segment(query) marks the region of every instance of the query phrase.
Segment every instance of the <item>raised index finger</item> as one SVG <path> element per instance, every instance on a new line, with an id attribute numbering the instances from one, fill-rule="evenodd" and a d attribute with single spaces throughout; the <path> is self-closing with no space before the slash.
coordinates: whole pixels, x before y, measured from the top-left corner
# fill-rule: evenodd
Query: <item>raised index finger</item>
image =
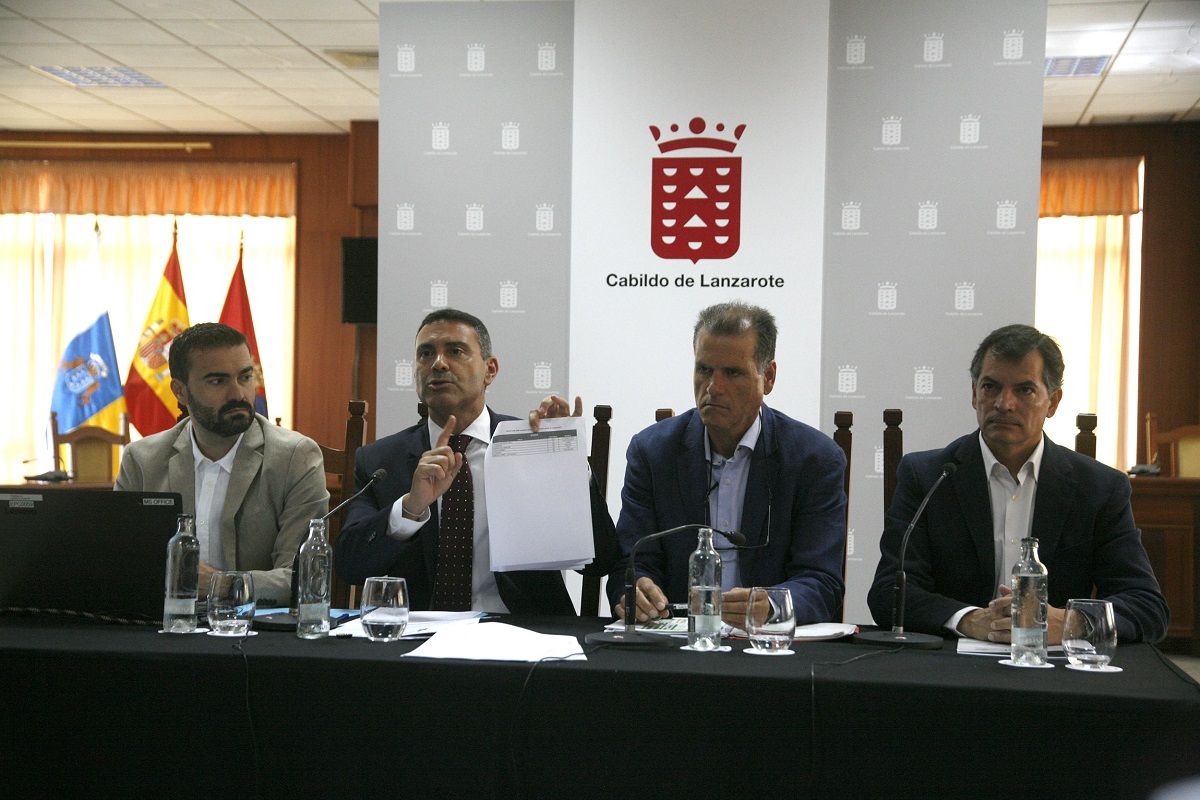
<path id="1" fill-rule="evenodd" d="M 456 419 L 454 415 L 450 415 L 447 420 L 446 424 L 433 447 L 440 448 L 449 446 L 450 439 L 453 433 L 455 427 Z"/>

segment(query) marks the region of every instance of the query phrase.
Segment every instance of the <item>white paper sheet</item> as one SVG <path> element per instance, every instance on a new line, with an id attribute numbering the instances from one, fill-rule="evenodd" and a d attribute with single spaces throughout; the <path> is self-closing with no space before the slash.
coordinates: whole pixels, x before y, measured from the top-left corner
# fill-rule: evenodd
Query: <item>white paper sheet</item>
<path id="1" fill-rule="evenodd" d="M 957 646 L 957 653 L 963 655 L 980 655 L 1007 658 L 1011 653 L 1011 645 L 1006 643 L 996 643 L 966 638 L 959 638 Z M 1064 658 L 1065 654 L 1061 645 L 1048 646 L 1048 653 L 1054 653 L 1055 657 Z"/>
<path id="2" fill-rule="evenodd" d="M 574 636 L 542 634 L 505 623 L 488 622 L 477 625 L 457 625 L 440 631 L 417 648 L 402 657 L 535 662 L 547 658 L 556 658 L 564 660 L 587 660 L 580 643 Z"/>
<path id="3" fill-rule="evenodd" d="M 487 483 L 486 497 L 491 569 L 497 571 L 540 569 L 578 569 L 594 560 L 586 452 L 585 421 L 581 416 L 542 420 L 539 433 L 533 433 L 526 421 L 504 421 L 497 426 L 485 456 Z"/>
<path id="4" fill-rule="evenodd" d="M 415 639 L 426 638 L 447 627 L 457 625 L 478 623 L 485 613 L 472 611 L 455 612 L 435 611 L 410 611 L 409 620 L 401 639 Z M 330 631 L 330 635 L 336 637 L 367 638 L 359 618 L 344 623 Z"/>

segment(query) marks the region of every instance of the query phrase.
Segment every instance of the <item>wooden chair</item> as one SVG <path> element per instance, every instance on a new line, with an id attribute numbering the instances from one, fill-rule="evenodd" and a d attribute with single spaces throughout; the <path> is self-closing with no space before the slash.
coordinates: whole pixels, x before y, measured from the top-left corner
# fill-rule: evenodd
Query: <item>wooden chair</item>
<path id="1" fill-rule="evenodd" d="M 593 410 L 595 422 L 592 429 L 591 446 L 588 460 L 592 475 L 596 481 L 602 498 L 606 496 L 610 449 L 612 408 L 608 405 L 596 405 Z M 580 606 L 580 615 L 584 617 L 599 617 L 599 605 L 601 593 L 601 576 L 583 575 Z"/>
<path id="2" fill-rule="evenodd" d="M 674 416 L 673 408 L 660 408 L 655 410 L 655 422 L 659 422 Z"/>
<path id="3" fill-rule="evenodd" d="M 119 463 L 121 449 L 130 442 L 128 414 L 120 415 L 120 432 L 116 433 L 97 426 L 80 426 L 66 433 L 59 432 L 57 413 L 51 410 L 50 420 L 56 467 L 60 456 L 60 448 L 65 445 L 70 448 L 70 461 L 73 480 L 82 483 L 113 483 L 116 477 L 114 463 Z"/>
<path id="4" fill-rule="evenodd" d="M 1075 439 L 1075 451 L 1095 459 L 1097 441 L 1094 431 L 1097 425 L 1097 415 L 1092 413 L 1079 413 L 1076 418 L 1078 432 Z"/>
<path id="5" fill-rule="evenodd" d="M 885 424 L 885 429 L 883 433 L 883 452 L 884 508 L 885 514 L 890 507 L 898 482 L 898 467 L 903 454 L 903 433 L 900 427 L 903 419 L 902 409 L 884 409 L 883 414 L 883 420 Z"/>
<path id="6" fill-rule="evenodd" d="M 354 471 L 356 450 L 364 444 L 366 401 L 352 399 L 348 404 L 348 416 L 343 449 L 336 449 L 323 445 L 319 445 L 323 457 L 327 488 L 330 494 L 330 505 L 331 509 L 351 495 L 354 490 Z M 331 597 L 331 605 L 336 608 L 348 608 L 354 601 L 350 585 L 337 575 L 335 569 Z M 327 534 L 331 546 L 335 544 L 346 513 L 345 508 L 329 519 Z"/>
<path id="7" fill-rule="evenodd" d="M 1161 470 L 1161 475 L 1167 477 L 1177 477 L 1200 478 L 1200 424 L 1185 425 L 1166 432 L 1159 431 L 1156 414 L 1150 411 L 1146 416 L 1146 463 L 1157 463 Z"/>

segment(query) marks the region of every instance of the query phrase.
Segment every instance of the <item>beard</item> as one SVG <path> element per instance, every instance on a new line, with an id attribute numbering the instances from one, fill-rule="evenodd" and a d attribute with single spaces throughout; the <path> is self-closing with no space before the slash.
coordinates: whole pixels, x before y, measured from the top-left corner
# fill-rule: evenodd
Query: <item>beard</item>
<path id="1" fill-rule="evenodd" d="M 205 429 L 217 435 L 224 437 L 232 437 L 244 433 L 249 427 L 254 418 L 254 411 L 251 405 L 243 401 L 231 401 L 216 411 L 211 407 L 198 405 L 189 408 L 189 412 L 195 421 Z M 244 417 L 226 416 L 229 412 L 243 408 L 247 413 Z"/>

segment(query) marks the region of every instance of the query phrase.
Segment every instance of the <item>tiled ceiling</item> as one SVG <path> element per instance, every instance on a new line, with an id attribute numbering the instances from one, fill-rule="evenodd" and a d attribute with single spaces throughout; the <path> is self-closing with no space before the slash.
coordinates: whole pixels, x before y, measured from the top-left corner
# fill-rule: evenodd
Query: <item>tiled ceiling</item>
<path id="1" fill-rule="evenodd" d="M 369 57 L 378 47 L 378 0 L 0 0 L 0 130 L 167 133 L 334 133 L 347 131 L 351 120 L 378 119 L 378 71 Z M 1081 125 L 1102 123 L 1200 121 L 1200 0 L 1147 0 L 1100 2 L 1049 0 L 1046 57 L 1110 57 L 1100 76 L 1046 78 L 1044 120 L 1047 125 Z M 76 88 L 31 70 L 33 66 L 132 67 L 162 84 L 164 88 Z"/>

